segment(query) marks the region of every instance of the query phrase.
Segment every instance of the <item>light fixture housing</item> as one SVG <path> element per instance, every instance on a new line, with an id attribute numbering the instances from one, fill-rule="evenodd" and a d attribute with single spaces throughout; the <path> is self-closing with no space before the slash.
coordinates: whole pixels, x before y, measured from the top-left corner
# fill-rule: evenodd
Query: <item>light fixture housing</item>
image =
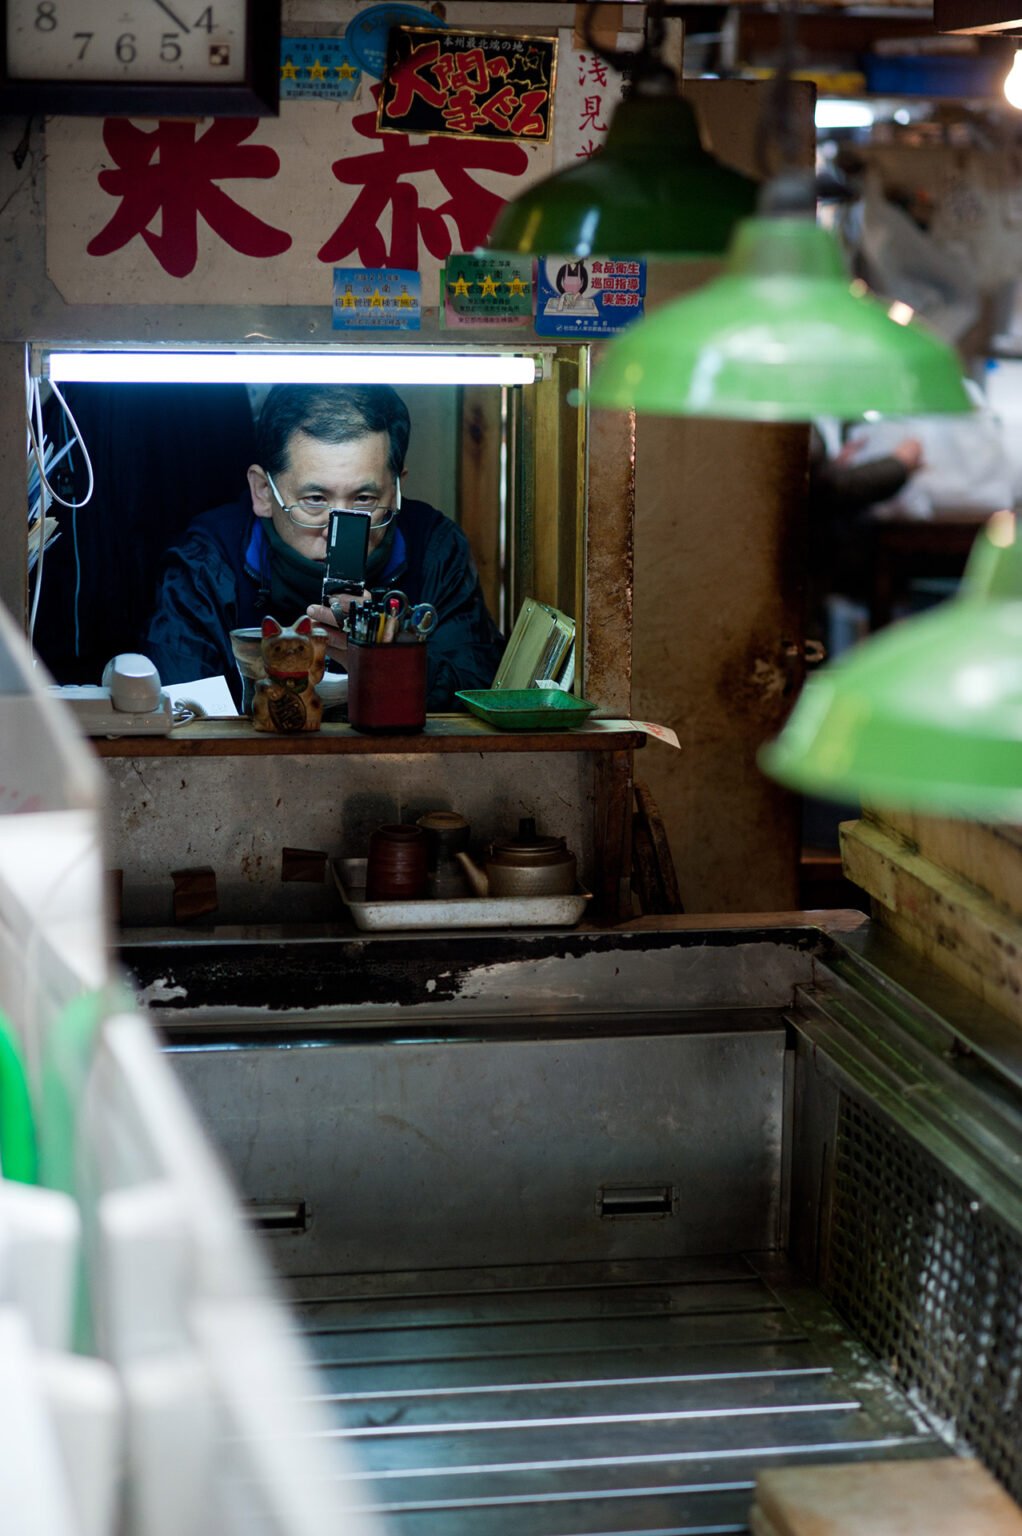
<path id="1" fill-rule="evenodd" d="M 787 787 L 817 796 L 847 801 L 860 799 L 878 806 L 988 821 L 1022 822 L 1022 541 L 1015 515 L 998 511 L 978 536 L 958 594 L 934 610 L 886 628 L 810 678 L 781 736 L 759 753 L 760 767 Z"/>
<path id="2" fill-rule="evenodd" d="M 373 349 L 230 348 L 214 347 L 173 348 L 116 347 L 112 348 L 36 348 L 34 360 L 41 375 L 56 382 L 244 384 L 386 384 L 404 386 L 420 384 L 509 385 L 528 384 L 543 376 L 543 358 L 534 354 L 464 349 L 423 348 L 412 351 L 385 348 Z"/>
<path id="3" fill-rule="evenodd" d="M 735 230 L 723 275 L 690 294 L 652 312 L 612 340 L 595 370 L 590 397 L 593 405 L 663 414 L 768 421 L 804 421 L 828 414 L 848 421 L 872 412 L 895 414 L 965 412 L 971 408 L 954 350 L 933 331 L 901 314 L 896 321 L 862 283 L 851 284 L 836 239 L 802 212 L 765 214 L 743 221 Z"/>
<path id="4" fill-rule="evenodd" d="M 504 206 L 487 239 L 489 249 L 524 254 L 639 255 L 673 258 L 703 258 L 723 253 L 736 222 L 754 212 L 758 183 L 719 162 L 703 145 L 692 105 L 676 94 L 644 94 L 640 91 L 617 105 L 603 146 L 596 154 L 541 181 Z"/>

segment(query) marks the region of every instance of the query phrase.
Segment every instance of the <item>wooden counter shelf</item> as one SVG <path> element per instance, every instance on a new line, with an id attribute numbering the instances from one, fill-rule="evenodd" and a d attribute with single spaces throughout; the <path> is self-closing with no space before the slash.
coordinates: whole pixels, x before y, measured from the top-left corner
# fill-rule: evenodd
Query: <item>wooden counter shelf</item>
<path id="1" fill-rule="evenodd" d="M 93 739 L 93 745 L 101 758 L 305 755 L 341 754 L 380 755 L 493 752 L 624 752 L 642 748 L 646 736 L 626 720 L 592 721 L 571 731 L 503 732 L 469 715 L 430 715 L 423 732 L 407 735 L 364 734 L 345 723 L 325 723 L 318 733 L 279 735 L 257 732 L 247 719 L 198 720 L 175 728 L 167 735 Z"/>

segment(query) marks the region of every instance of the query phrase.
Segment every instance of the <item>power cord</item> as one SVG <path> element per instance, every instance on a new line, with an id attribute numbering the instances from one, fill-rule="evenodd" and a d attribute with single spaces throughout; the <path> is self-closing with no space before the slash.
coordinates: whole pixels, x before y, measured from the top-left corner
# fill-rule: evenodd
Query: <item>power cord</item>
<path id="1" fill-rule="evenodd" d="M 27 349 L 25 362 L 26 418 L 29 448 L 35 459 L 39 477 L 39 547 L 30 617 L 28 639 L 32 645 L 42 589 L 46 540 L 45 519 L 50 506 L 55 503 L 75 513 L 92 499 L 95 484 L 91 458 L 74 416 L 58 385 L 51 379 L 50 387 L 60 406 L 82 452 L 88 479 L 86 494 L 80 499 L 65 500 L 54 488 L 48 476 L 44 458 L 44 433 L 41 392 L 39 380 L 31 376 Z M 68 442 L 60 457 L 72 446 Z"/>

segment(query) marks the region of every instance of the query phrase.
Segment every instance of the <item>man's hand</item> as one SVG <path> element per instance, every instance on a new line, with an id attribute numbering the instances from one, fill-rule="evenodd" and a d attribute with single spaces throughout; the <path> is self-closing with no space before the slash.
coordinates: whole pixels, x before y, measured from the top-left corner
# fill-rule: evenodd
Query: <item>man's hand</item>
<path id="1" fill-rule="evenodd" d="M 327 657 L 344 666 L 346 657 L 347 637 L 340 628 L 338 615 L 346 615 L 352 602 L 364 600 L 370 597 L 368 590 L 363 590 L 361 600 L 352 595 L 339 595 L 335 597 L 333 607 L 313 604 L 307 608 L 307 613 L 314 623 L 327 630 Z"/>

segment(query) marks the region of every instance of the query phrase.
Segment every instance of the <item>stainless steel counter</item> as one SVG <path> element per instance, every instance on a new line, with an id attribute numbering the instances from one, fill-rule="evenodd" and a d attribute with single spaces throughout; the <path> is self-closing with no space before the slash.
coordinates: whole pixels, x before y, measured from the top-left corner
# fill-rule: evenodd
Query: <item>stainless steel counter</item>
<path id="1" fill-rule="evenodd" d="M 140 989 L 164 1030 L 171 1061 L 226 1158 L 291 1292 L 336 1428 L 361 1459 L 350 1491 L 402 1531 L 584 1536 L 599 1531 L 743 1532 L 756 1467 L 791 1460 L 946 1454 L 970 1445 L 1018 1497 L 1022 1490 L 1022 1118 L 1018 1048 L 1004 1022 L 869 935 L 752 921 L 729 928 L 680 922 L 660 930 L 385 939 L 239 932 L 185 945 L 168 934 L 124 946 Z"/>

